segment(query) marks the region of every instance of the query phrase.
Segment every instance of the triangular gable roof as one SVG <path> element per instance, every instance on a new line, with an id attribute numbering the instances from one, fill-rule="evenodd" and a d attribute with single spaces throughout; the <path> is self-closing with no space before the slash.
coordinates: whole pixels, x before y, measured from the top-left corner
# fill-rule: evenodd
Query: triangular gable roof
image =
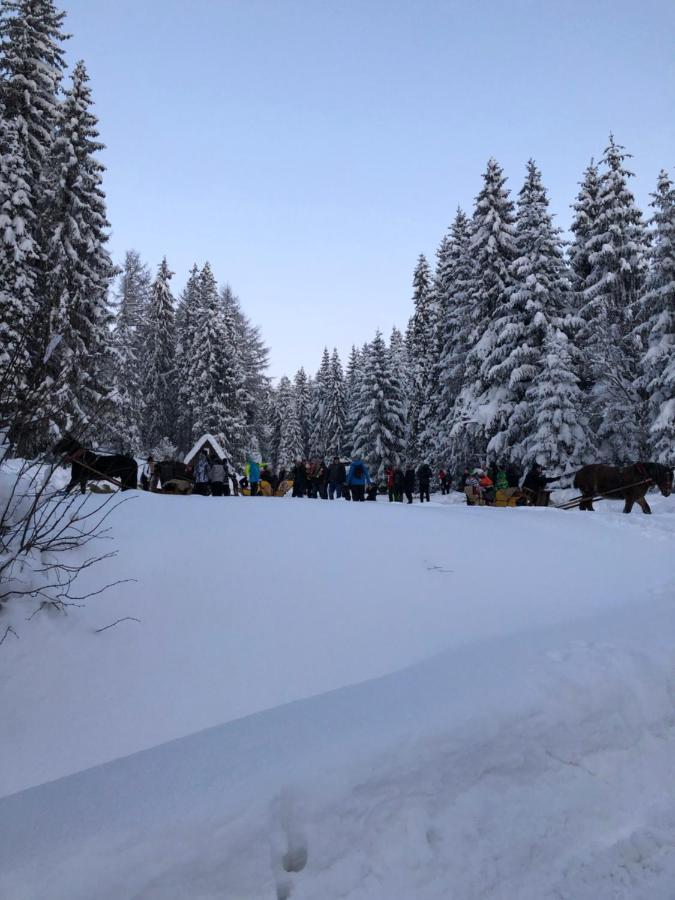
<path id="1" fill-rule="evenodd" d="M 205 434 L 197 441 L 193 447 L 185 457 L 184 461 L 187 465 L 195 457 L 204 446 L 208 443 L 220 459 L 229 459 L 229 455 L 224 450 L 216 438 L 210 434 Z"/>

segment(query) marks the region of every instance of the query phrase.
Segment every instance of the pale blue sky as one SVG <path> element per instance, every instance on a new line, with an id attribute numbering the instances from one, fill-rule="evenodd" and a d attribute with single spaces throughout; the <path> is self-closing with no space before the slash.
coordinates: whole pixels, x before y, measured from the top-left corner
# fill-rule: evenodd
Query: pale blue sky
<path id="1" fill-rule="evenodd" d="M 660 167 L 673 168 L 675 140 L 675 3 L 670 0 L 527 0 L 470 2 L 416 0 L 63 0 L 72 37 L 67 53 L 87 61 L 103 138 L 112 251 L 117 262 L 133 246 L 154 268 L 166 253 L 178 293 L 193 262 L 210 261 L 220 282 L 229 281 L 272 348 L 270 375 L 290 374 L 301 365 L 315 372 L 324 342 L 345 356 L 352 342 L 369 340 L 377 327 L 404 326 L 409 314 L 412 270 L 419 252 L 432 256 L 459 203 L 469 211 L 488 157 L 494 155 L 505 169 L 514 194 L 520 186 L 526 161 L 532 155 L 541 167 L 559 223 L 567 228 L 577 183 L 590 157 L 601 155 L 609 130 L 633 153 L 634 189 L 644 207 Z"/>

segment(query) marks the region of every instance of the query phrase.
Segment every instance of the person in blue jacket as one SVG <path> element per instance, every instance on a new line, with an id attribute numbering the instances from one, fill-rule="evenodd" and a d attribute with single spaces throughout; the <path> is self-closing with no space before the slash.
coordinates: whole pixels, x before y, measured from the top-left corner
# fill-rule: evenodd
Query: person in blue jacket
<path id="1" fill-rule="evenodd" d="M 250 497 L 257 496 L 260 479 L 260 465 L 250 456 L 248 456 L 247 461 L 247 472 L 250 489 Z"/>
<path id="2" fill-rule="evenodd" d="M 364 501 L 365 497 L 365 488 L 366 484 L 370 485 L 372 483 L 367 466 L 361 459 L 355 458 L 351 463 L 347 478 L 347 484 L 351 490 L 352 501 Z"/>

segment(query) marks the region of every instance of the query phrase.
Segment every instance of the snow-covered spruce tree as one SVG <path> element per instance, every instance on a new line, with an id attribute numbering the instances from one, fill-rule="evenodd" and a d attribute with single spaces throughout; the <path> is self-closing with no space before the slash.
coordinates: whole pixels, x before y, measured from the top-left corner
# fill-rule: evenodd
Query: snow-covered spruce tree
<path id="1" fill-rule="evenodd" d="M 23 352 L 30 356 L 29 397 L 22 400 L 31 409 L 19 410 L 23 423 L 18 452 L 22 454 L 32 453 L 44 438 L 51 415 L 47 415 L 49 389 L 43 383 L 45 377 L 43 359 L 50 345 L 48 293 L 44 281 L 53 225 L 51 211 L 53 192 L 51 160 L 59 109 L 59 90 L 65 63 L 62 45 L 67 36 L 62 31 L 64 13 L 57 10 L 52 0 L 0 0 L 0 107 L 2 118 L 10 126 L 4 137 L 13 145 L 11 171 L 25 182 L 26 196 L 23 246 L 32 248 L 21 263 L 17 258 L 13 270 L 0 268 L 0 292 L 17 287 L 9 282 L 17 276 L 17 265 L 25 270 L 26 291 L 21 298 L 23 306 L 22 318 L 33 317 Z M 16 320 L 15 332 L 23 328 L 22 321 Z M 26 294 L 33 290 L 32 299 Z"/>
<path id="2" fill-rule="evenodd" d="M 300 422 L 298 416 L 298 405 L 293 386 L 287 377 L 283 376 L 280 380 L 276 393 L 276 403 L 278 438 L 278 449 L 276 453 L 275 463 L 277 470 L 284 469 L 288 472 L 297 460 L 303 458 L 303 439 Z"/>
<path id="3" fill-rule="evenodd" d="M 357 405 L 357 418 L 353 438 L 353 456 L 363 458 L 371 468 L 371 475 L 375 478 L 382 478 L 387 465 L 400 465 L 404 456 L 406 435 L 405 430 L 404 399 L 399 379 L 395 375 L 388 349 L 379 330 L 364 357 L 363 373 L 360 381 Z"/>
<path id="4" fill-rule="evenodd" d="M 344 375 L 341 362 L 336 348 L 331 355 L 328 387 L 326 401 L 325 429 L 326 451 L 330 456 L 341 455 L 343 451 L 346 416 L 346 405 Z"/>
<path id="5" fill-rule="evenodd" d="M 392 329 L 389 341 L 389 347 L 391 360 L 395 373 L 401 382 L 402 386 L 406 387 L 409 376 L 409 363 L 407 346 L 403 334 L 395 325 Z M 349 382 L 350 373 L 354 370 L 356 363 L 354 356 L 358 351 L 353 346 L 348 367 L 347 382 Z"/>
<path id="6" fill-rule="evenodd" d="M 524 442 L 534 427 L 539 411 L 531 405 L 539 397 L 528 390 L 544 367 L 544 345 L 548 337 L 550 345 L 561 346 L 556 333 L 562 326 L 567 308 L 568 276 L 559 229 L 554 227 L 549 211 L 547 194 L 534 161 L 529 160 L 526 177 L 518 198 L 515 238 L 517 257 L 511 266 L 512 284 L 507 291 L 507 301 L 494 321 L 494 342 L 483 363 L 482 376 L 488 385 L 488 401 L 494 408 L 492 415 L 492 435 L 487 449 L 490 458 L 521 461 L 525 452 Z M 565 364 L 571 364 L 568 353 L 561 353 L 556 362 L 555 375 L 565 383 L 576 384 L 576 377 L 571 371 L 565 376 L 562 370 Z M 576 422 L 580 431 L 586 433 L 585 422 Z M 571 465 L 580 462 L 578 458 L 569 460 Z"/>
<path id="7" fill-rule="evenodd" d="M 0 0 L 0 100 L 6 117 L 15 123 L 28 176 L 30 192 L 41 202 L 45 199 L 38 189 L 46 187 L 48 166 L 58 114 L 60 84 L 65 65 L 63 43 L 68 36 L 61 31 L 65 13 L 57 10 L 53 0 Z"/>
<path id="8" fill-rule="evenodd" d="M 145 448 L 156 447 L 164 436 L 172 441 L 176 429 L 176 351 L 174 301 L 168 284 L 173 274 L 164 257 L 152 287 L 152 295 L 147 312 L 145 328 L 146 350 L 143 377 L 143 409 L 142 432 Z"/>
<path id="9" fill-rule="evenodd" d="M 348 458 L 352 453 L 354 429 L 358 420 L 358 408 L 360 384 L 363 371 L 363 354 L 358 348 L 352 346 L 347 364 L 345 375 L 345 394 L 346 408 L 343 452 Z M 398 371 L 396 365 L 394 365 L 394 372 Z"/>
<path id="10" fill-rule="evenodd" d="M 224 310 L 219 297 L 217 284 L 208 261 L 198 276 L 198 305 L 195 312 L 194 333 L 191 351 L 192 358 L 189 376 L 191 391 L 192 431 L 191 442 L 195 442 L 204 434 L 213 434 L 229 454 L 228 424 L 229 412 L 227 400 L 236 393 L 228 352 L 228 337 L 226 329 Z"/>
<path id="11" fill-rule="evenodd" d="M 579 387 L 568 348 L 569 343 L 567 335 L 552 321 L 547 327 L 537 373 L 527 388 L 526 403 L 530 416 L 526 424 L 525 436 L 518 449 L 518 458 L 526 468 L 537 461 L 551 474 L 562 474 L 590 460 L 592 452 L 583 409 L 584 397 Z"/>
<path id="12" fill-rule="evenodd" d="M 598 448 L 603 461 L 619 463 L 632 461 L 644 457 L 647 447 L 646 397 L 641 395 L 639 377 L 641 346 L 636 333 L 639 329 L 640 299 L 647 271 L 647 235 L 640 211 L 628 186 L 631 175 L 623 165 L 628 154 L 611 137 L 602 161 L 605 168 L 601 175 L 598 199 L 598 213 L 593 230 L 586 243 L 591 270 L 587 279 L 579 314 L 583 321 L 578 340 L 592 362 L 594 384 L 592 390 L 592 426 L 597 435 Z"/>
<path id="13" fill-rule="evenodd" d="M 151 279 L 148 267 L 142 262 L 138 253 L 133 250 L 127 251 L 117 290 L 117 306 L 110 350 L 109 366 L 105 377 L 110 389 L 111 408 L 106 417 L 106 442 L 121 451 L 127 450 L 137 454 L 142 450 L 141 423 L 142 399 L 142 360 L 144 352 L 144 325 L 146 309 L 150 297 Z"/>
<path id="14" fill-rule="evenodd" d="M 436 266 L 433 278 L 432 290 L 435 310 L 434 323 L 434 345 L 428 355 L 424 405 L 419 418 L 419 441 L 420 457 L 432 463 L 436 467 L 447 465 L 447 451 L 444 438 L 443 419 L 446 405 L 443 387 L 444 377 L 442 362 L 446 340 L 449 312 L 452 307 L 454 252 L 452 228 L 448 233 L 444 235 L 436 252 Z"/>
<path id="15" fill-rule="evenodd" d="M 23 419 L 28 412 L 29 398 L 29 380 L 31 367 L 30 332 L 38 308 L 35 293 L 36 246 L 33 236 L 34 215 L 27 171 L 19 145 L 15 121 L 5 118 L 0 105 L 0 379 L 2 386 L 0 397 L 0 430 Z M 13 444 L 19 435 L 11 434 Z"/>
<path id="16" fill-rule="evenodd" d="M 270 436 L 270 430 L 267 418 L 267 411 L 270 382 L 266 374 L 269 352 L 263 340 L 258 327 L 253 325 L 243 312 L 239 300 L 227 284 L 222 292 L 222 300 L 226 313 L 226 317 L 231 326 L 232 342 L 238 357 L 238 363 L 241 373 L 241 383 L 238 390 L 238 401 L 243 423 L 242 443 L 246 452 L 260 453 L 267 455 Z"/>
<path id="17" fill-rule="evenodd" d="M 59 341 L 44 368 L 44 376 L 51 376 L 58 409 L 50 424 L 55 433 L 65 430 L 81 434 L 104 419 L 110 391 L 103 383 L 109 339 L 108 289 L 116 272 L 106 248 L 109 227 L 102 183 L 103 167 L 96 155 L 104 146 L 98 141 L 97 121 L 91 110 L 92 102 L 85 65 L 79 61 L 73 71 L 72 84 L 59 111 L 52 161 L 54 182 L 50 214 L 51 235 L 44 283 L 50 312 L 49 323 L 50 341 Z"/>
<path id="18" fill-rule="evenodd" d="M 312 382 L 302 366 L 295 374 L 293 385 L 298 419 L 300 426 L 302 441 L 302 451 L 300 455 L 302 459 L 307 459 L 309 455 L 310 431 L 310 414 L 312 390 Z"/>
<path id="19" fill-rule="evenodd" d="M 588 241 L 595 232 L 599 209 L 600 176 L 598 167 L 592 159 L 585 171 L 576 202 L 572 205 L 574 216 L 571 228 L 573 239 L 569 247 L 568 254 L 571 270 L 571 289 L 568 295 L 570 304 L 566 330 L 572 341 L 570 352 L 575 366 L 579 373 L 582 390 L 589 394 L 593 386 L 594 376 L 592 361 L 587 353 L 582 352 L 584 323 L 578 312 L 585 304 L 585 292 L 588 287 L 592 268 L 589 257 Z"/>
<path id="20" fill-rule="evenodd" d="M 175 317 L 176 351 L 177 408 L 176 423 L 176 438 L 178 449 L 184 454 L 189 451 L 193 443 L 194 405 L 196 394 L 196 385 L 192 380 L 195 360 L 195 331 L 199 317 L 200 298 L 200 271 L 195 263 L 191 269 L 177 308 Z"/>
<path id="21" fill-rule="evenodd" d="M 327 347 L 324 347 L 320 366 L 312 385 L 312 389 L 310 409 L 310 445 L 309 449 L 310 457 L 324 458 L 327 446 L 326 425 L 326 420 L 329 386 L 330 388 L 330 357 Z"/>
<path id="22" fill-rule="evenodd" d="M 470 247 L 470 222 L 465 213 L 458 208 L 451 230 L 443 278 L 443 289 L 446 295 L 443 305 L 444 314 L 439 324 L 441 346 L 438 365 L 437 384 L 438 395 L 436 441 L 434 452 L 437 463 L 448 466 L 451 460 L 461 464 L 463 458 L 462 441 L 462 432 L 453 436 L 454 420 L 461 421 L 462 415 L 458 397 L 465 380 L 465 366 L 472 326 L 469 293 L 473 276 L 473 260 Z"/>
<path id="23" fill-rule="evenodd" d="M 505 184 L 506 179 L 500 166 L 494 159 L 490 159 L 483 177 L 483 186 L 477 198 L 471 226 L 470 251 L 473 261 L 471 278 L 467 288 L 467 303 L 470 313 L 468 343 L 463 384 L 456 401 L 452 433 L 453 443 L 462 465 L 484 457 L 488 442 L 499 426 L 499 394 L 494 384 L 487 379 L 489 371 L 484 364 L 494 347 L 498 336 L 497 320 L 501 321 L 512 282 L 511 265 L 516 256 L 513 204 Z"/>
<path id="24" fill-rule="evenodd" d="M 430 268 L 425 256 L 420 254 L 413 275 L 413 296 L 414 312 L 408 324 L 406 335 L 406 343 L 410 367 L 410 390 L 407 427 L 406 458 L 414 464 L 425 454 L 427 449 L 422 438 L 429 411 L 428 402 L 437 360 L 438 315 Z"/>
<path id="25" fill-rule="evenodd" d="M 655 211 L 651 221 L 654 229 L 654 236 L 651 253 L 651 266 L 644 296 L 642 300 L 646 349 L 642 361 L 642 379 L 649 397 L 649 415 L 651 455 L 659 462 L 672 466 L 675 459 L 675 189 L 666 171 L 661 171 L 651 204 Z"/>

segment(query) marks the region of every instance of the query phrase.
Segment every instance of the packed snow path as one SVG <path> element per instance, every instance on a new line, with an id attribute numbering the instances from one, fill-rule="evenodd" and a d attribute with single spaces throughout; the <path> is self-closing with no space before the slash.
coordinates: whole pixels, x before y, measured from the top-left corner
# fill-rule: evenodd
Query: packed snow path
<path id="1" fill-rule="evenodd" d="M 458 504 L 415 506 L 140 495 L 119 509 L 113 527 L 119 556 L 91 573 L 92 580 L 138 579 L 91 600 L 65 620 L 41 614 L 28 624 L 13 610 L 22 639 L 2 646 L 0 700 L 5 724 L 1 794 L 23 791 L 0 801 L 0 897 L 25 898 L 324 898 L 445 898 L 669 898 L 675 897 L 675 660 L 671 651 L 675 627 L 675 503 L 656 500 L 654 516 L 622 516 L 614 503 L 597 513 L 467 508 Z M 126 615 L 138 617 L 99 634 L 93 630 Z"/>

